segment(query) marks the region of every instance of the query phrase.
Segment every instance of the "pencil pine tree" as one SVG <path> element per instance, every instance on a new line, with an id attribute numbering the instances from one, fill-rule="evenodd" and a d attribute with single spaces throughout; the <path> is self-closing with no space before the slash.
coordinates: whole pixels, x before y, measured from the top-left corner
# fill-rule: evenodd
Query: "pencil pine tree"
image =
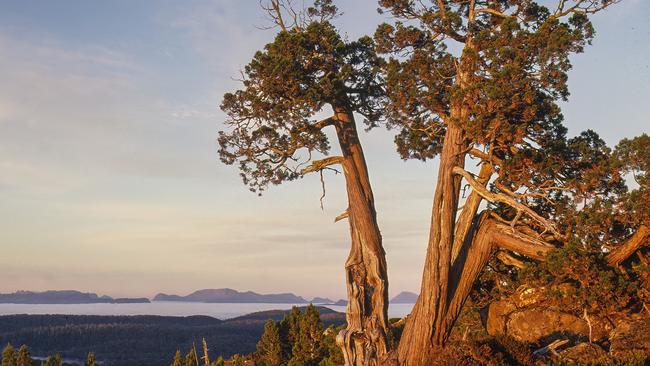
<path id="1" fill-rule="evenodd" d="M 182 354 L 180 350 L 177 350 L 173 359 L 171 366 L 184 366 Z"/>
<path id="2" fill-rule="evenodd" d="M 16 356 L 14 347 L 9 343 L 6 346 L 3 350 L 2 355 L 2 361 L 1 365 L 4 366 L 15 366 L 16 362 Z"/>
<path id="3" fill-rule="evenodd" d="M 264 331 L 256 347 L 256 351 L 254 354 L 255 363 L 264 366 L 275 366 L 284 364 L 286 360 L 284 356 L 282 341 L 280 335 L 280 329 L 277 323 L 272 320 L 268 320 L 265 324 Z"/>
<path id="4" fill-rule="evenodd" d="M 16 366 L 32 366 L 33 360 L 26 345 L 22 345 L 19 350 L 18 353 L 16 360 Z"/>

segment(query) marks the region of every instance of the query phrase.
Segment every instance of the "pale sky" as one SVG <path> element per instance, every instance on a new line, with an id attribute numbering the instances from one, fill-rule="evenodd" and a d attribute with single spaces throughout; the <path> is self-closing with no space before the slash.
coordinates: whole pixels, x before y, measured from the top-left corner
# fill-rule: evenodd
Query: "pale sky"
<path id="1" fill-rule="evenodd" d="M 262 198 L 250 193 L 241 182 L 236 168 L 218 162 L 215 139 L 225 117 L 218 107 L 223 94 L 240 86 L 234 79 L 256 50 L 272 39 L 275 31 L 258 29 L 266 24 L 255 0 L 109 0 L 3 0 L 0 9 L 0 293 L 21 290 L 73 289 L 117 296 L 151 296 L 159 292 L 186 294 L 197 289 L 226 287 L 261 292 L 292 292 L 306 297 L 323 296 L 342 298 L 345 294 L 343 266 L 349 246 L 347 222 L 333 223 L 333 218 L 346 208 L 342 177 L 326 176 L 327 192 L 324 211 L 319 206 L 320 183 L 315 176 L 269 189 Z M 594 17 L 597 34 L 593 45 L 575 58 L 570 78 L 571 98 L 563 108 L 571 135 L 587 128 L 595 129 L 609 144 L 650 130 L 650 0 L 627 0 Z M 402 162 L 395 153 L 391 133 L 377 130 L 363 136 L 389 268 L 391 296 L 403 290 L 418 291 L 425 251 L 436 163 Z M 372 33 L 380 20 L 375 0 L 338 0 L 344 15 L 336 23 L 351 37 Z"/>

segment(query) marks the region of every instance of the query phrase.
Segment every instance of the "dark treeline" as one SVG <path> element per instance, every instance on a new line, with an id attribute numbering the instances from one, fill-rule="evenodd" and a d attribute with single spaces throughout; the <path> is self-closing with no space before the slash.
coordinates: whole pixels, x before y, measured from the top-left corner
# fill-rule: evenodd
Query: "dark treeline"
<path id="1" fill-rule="evenodd" d="M 9 342 L 4 348 L 0 360 L 2 366 L 34 366 L 38 365 L 45 366 L 67 366 L 72 365 L 97 366 L 97 362 L 93 352 L 88 353 L 84 361 L 71 361 L 63 359 L 60 353 L 38 359 L 33 358 L 28 347 L 26 345 L 22 345 L 19 349 L 15 349 Z"/>
<path id="2" fill-rule="evenodd" d="M 255 351 L 256 344 L 264 331 L 265 322 L 270 319 L 280 320 L 290 311 L 271 311 L 252 314 L 224 321 L 204 316 L 180 317 L 148 316 L 89 316 L 55 315 L 13 315 L 0 317 L 0 344 L 29 345 L 32 356 L 44 357 L 58 353 L 65 359 L 85 360 L 89 351 L 93 351 L 100 363 L 113 366 L 150 365 L 164 365 L 169 363 L 177 349 L 188 350 L 201 343 L 204 338 L 209 345 L 211 354 L 229 358 L 236 354 L 249 354 Z M 320 308 L 325 326 L 344 324 L 344 315 L 328 309 Z"/>

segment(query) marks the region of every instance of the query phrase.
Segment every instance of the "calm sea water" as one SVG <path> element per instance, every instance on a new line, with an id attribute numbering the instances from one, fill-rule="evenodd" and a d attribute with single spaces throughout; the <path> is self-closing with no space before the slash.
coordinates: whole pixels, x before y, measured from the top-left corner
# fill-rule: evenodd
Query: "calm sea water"
<path id="1" fill-rule="evenodd" d="M 282 309 L 290 309 L 292 304 L 237 303 L 206 303 L 184 302 L 152 302 L 150 303 L 128 304 L 0 304 L 0 315 L 27 314 L 54 314 L 77 315 L 146 315 L 179 316 L 204 315 L 222 319 L 227 319 L 259 311 Z M 402 317 L 409 314 L 414 304 L 391 304 L 389 308 L 389 317 Z M 326 305 L 330 309 L 341 312 L 345 312 L 345 306 L 334 306 Z"/>

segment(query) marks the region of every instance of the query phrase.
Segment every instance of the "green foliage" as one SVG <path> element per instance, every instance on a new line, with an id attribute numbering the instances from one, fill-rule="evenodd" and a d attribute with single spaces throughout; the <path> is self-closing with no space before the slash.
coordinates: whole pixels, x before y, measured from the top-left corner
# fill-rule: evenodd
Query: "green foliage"
<path id="1" fill-rule="evenodd" d="M 57 353 L 53 356 L 51 356 L 46 359 L 42 364 L 42 366 L 63 366 L 63 364 L 61 354 Z"/>
<path id="2" fill-rule="evenodd" d="M 323 357 L 322 343 L 323 333 L 323 326 L 318 311 L 311 303 L 307 308 L 300 321 L 298 337 L 293 345 L 292 352 L 292 357 L 289 362 L 289 365 L 298 365 L 313 366 L 318 364 Z"/>
<path id="3" fill-rule="evenodd" d="M 16 359 L 16 366 L 32 366 L 33 362 L 33 360 L 31 356 L 28 348 L 26 345 L 22 345 L 19 350 L 18 355 Z"/>
<path id="4" fill-rule="evenodd" d="M 199 365 L 198 361 L 198 357 L 196 352 L 196 348 L 194 345 L 188 352 L 185 357 L 185 359 L 184 366 L 197 366 Z"/>
<path id="5" fill-rule="evenodd" d="M 84 366 L 96 366 L 97 364 L 94 353 L 93 352 L 89 352 L 85 361 Z"/>
<path id="6" fill-rule="evenodd" d="M 16 363 L 16 357 L 15 350 L 11 344 L 7 344 L 2 353 L 2 361 L 1 365 L 4 366 L 14 366 Z"/>
<path id="7" fill-rule="evenodd" d="M 230 366 L 245 366 L 245 361 L 244 357 L 238 354 L 235 354 L 231 359 L 228 364 Z"/>
<path id="8" fill-rule="evenodd" d="M 28 348 L 25 344 L 21 346 L 17 353 L 13 346 L 11 344 L 7 344 L 2 353 L 2 357 L 1 366 L 32 366 L 33 361 Z"/>
<path id="9" fill-rule="evenodd" d="M 173 360 L 171 366 L 183 366 L 183 358 L 182 354 L 180 350 L 177 350 L 176 352 Z"/>
<path id="10" fill-rule="evenodd" d="M 332 326 L 325 331 L 317 308 L 310 304 L 304 312 L 295 306 L 281 321 L 277 322 L 270 320 L 265 324 L 265 331 L 257 345 L 257 350 L 253 355 L 254 364 L 266 365 L 313 366 L 319 365 L 324 366 L 343 364 L 343 357 L 340 350 L 335 341 L 337 330 Z"/>
<path id="11" fill-rule="evenodd" d="M 324 356 L 318 365 L 321 366 L 336 366 L 344 364 L 344 360 L 343 355 L 340 348 L 336 343 L 336 336 L 339 331 L 343 329 L 343 325 L 342 327 L 336 327 L 331 326 L 325 330 L 321 344 Z"/>
<path id="12" fill-rule="evenodd" d="M 591 40 L 593 30 L 588 20 L 582 15 L 567 17 L 550 16 L 548 9 L 530 1 L 509 1 L 508 16 L 499 16 L 486 12 L 478 14 L 469 28 L 465 4 L 451 2 L 445 11 L 446 19 L 435 16 L 440 10 L 436 4 L 425 6 L 420 3 L 397 0 L 381 0 L 380 5 L 399 19 L 394 25 L 382 24 L 374 35 L 379 51 L 394 55 L 385 66 L 387 92 L 389 99 L 387 111 L 388 126 L 402 129 L 396 139 L 398 150 L 404 158 L 429 159 L 439 154 L 447 123 L 455 123 L 462 127 L 471 143 L 489 148 L 490 152 L 501 159 L 510 159 L 512 173 L 531 162 L 543 163 L 542 156 L 535 152 L 551 146 L 566 133 L 556 101 L 566 99 L 568 95 L 566 72 L 571 68 L 569 55 L 583 50 L 584 45 Z M 447 48 L 450 38 L 465 45 L 461 54 L 455 54 Z M 462 117 L 455 114 L 454 108 L 469 108 L 469 114 Z M 475 1 L 478 8 L 489 8 L 490 4 L 485 1 Z M 523 183 L 532 177 L 516 177 Z"/>
<path id="13" fill-rule="evenodd" d="M 265 325 L 264 332 L 259 342 L 257 343 L 255 355 L 255 363 L 264 366 L 269 366 L 280 365 L 284 362 L 283 355 L 282 342 L 280 336 L 280 332 L 278 324 L 272 320 L 268 320 Z"/>
<path id="14" fill-rule="evenodd" d="M 545 261 L 529 262 L 524 271 L 516 272 L 493 260 L 488 271 L 483 274 L 476 299 L 485 303 L 492 297 L 510 296 L 519 286 L 544 288 L 548 304 L 582 317 L 585 311 L 600 318 L 610 319 L 643 310 L 643 303 L 650 300 L 648 265 L 634 257 L 627 261 L 626 270 L 622 271 L 610 266 L 607 261 L 607 252 L 625 241 L 643 224 L 650 222 L 647 212 L 650 200 L 647 173 L 649 156 L 650 138 L 645 134 L 632 139 L 623 139 L 613 151 L 591 130 L 567 141 L 566 159 L 573 172 L 566 176 L 573 190 L 565 196 L 557 194 L 545 202 L 536 202 L 534 207 L 540 212 L 544 212 L 569 233 L 563 246 L 548 255 Z M 627 187 L 623 178 L 624 174 L 632 174 L 638 186 L 633 189 Z M 648 249 L 640 248 L 641 253 Z"/>
<path id="15" fill-rule="evenodd" d="M 546 298 L 564 311 L 572 312 L 580 317 L 585 309 L 589 313 L 605 318 L 629 308 L 638 300 L 635 295 L 638 284 L 609 266 L 604 262 L 602 253 L 598 253 L 575 242 L 573 242 L 549 254 L 547 260 L 530 266 L 520 273 L 519 283 L 524 283 L 531 287 L 542 287 L 546 289 Z M 562 284 L 571 284 L 571 286 L 562 286 Z"/>
<path id="16" fill-rule="evenodd" d="M 603 356 L 593 360 L 590 360 L 588 364 L 591 366 L 644 366 L 650 364 L 650 355 L 647 354 L 641 351 L 631 351 L 620 354 Z M 551 360 L 550 365 L 555 366 L 566 366 L 579 364 L 576 362 L 560 358 L 558 359 Z"/>
<path id="17" fill-rule="evenodd" d="M 281 320 L 279 325 L 283 348 L 284 359 L 288 360 L 292 357 L 293 345 L 297 343 L 299 339 L 300 329 L 300 322 L 302 317 L 302 313 L 299 308 L 294 306 L 291 310 L 290 313 Z"/>
<path id="18" fill-rule="evenodd" d="M 546 216 L 557 214 L 555 205 L 562 212 L 562 200 L 581 200 L 589 192 L 607 192 L 623 188 L 609 162 L 609 150 L 595 133 L 589 131 L 568 140 L 558 102 L 568 98 L 567 73 L 571 68 L 570 56 L 583 50 L 593 37 L 593 27 L 583 11 L 550 10 L 534 1 L 474 1 L 478 13 L 469 14 L 465 2 L 447 2 L 443 10 L 441 4 L 397 0 L 380 0 L 381 9 L 396 17 L 395 24 L 381 24 L 374 35 L 378 50 L 389 57 L 383 68 L 387 101 L 385 113 L 387 127 L 399 129 L 396 139 L 398 153 L 405 159 L 412 158 L 424 160 L 434 158 L 442 151 L 443 139 L 450 123 L 461 128 L 468 150 L 475 149 L 487 152 L 480 158 L 496 167 L 498 188 L 492 187 L 494 191 L 529 192 L 537 195 L 536 210 Z M 552 191 L 556 202 L 551 204 L 542 199 L 554 187 L 562 187 L 562 192 Z M 594 12 L 611 2 L 582 4 Z M 511 210 L 505 218 L 511 218 L 517 213 Z"/>
<path id="19" fill-rule="evenodd" d="M 632 224 L 646 223 L 650 222 L 650 185 L 650 136 L 645 133 L 632 139 L 624 139 L 619 142 L 614 151 L 614 158 L 623 173 L 631 175 L 632 179 L 638 186 L 622 197 L 621 202 L 620 213 L 625 215 L 625 222 Z"/>
<path id="20" fill-rule="evenodd" d="M 273 41 L 257 52 L 243 72 L 243 89 L 225 94 L 221 107 L 228 115 L 226 123 L 230 131 L 219 131 L 220 157 L 225 164 L 239 163 L 242 178 L 252 191 L 260 192 L 270 184 L 277 184 L 300 177 L 300 169 L 311 160 L 313 153 L 328 154 L 330 147 L 328 138 L 321 130 L 324 126 L 318 124 L 314 118 L 324 107 L 340 108 L 363 115 L 371 126 L 379 119 L 383 92 L 377 73 L 381 61 L 375 53 L 372 38 L 363 37 L 355 41 L 346 41 L 340 36 L 338 31 L 328 20 L 336 11 L 330 1 L 319 0 L 308 14 L 309 22 L 279 32 Z"/>
<path id="21" fill-rule="evenodd" d="M 224 360 L 222 356 L 220 356 L 214 361 L 212 361 L 211 366 L 223 366 L 225 365 Z"/>

